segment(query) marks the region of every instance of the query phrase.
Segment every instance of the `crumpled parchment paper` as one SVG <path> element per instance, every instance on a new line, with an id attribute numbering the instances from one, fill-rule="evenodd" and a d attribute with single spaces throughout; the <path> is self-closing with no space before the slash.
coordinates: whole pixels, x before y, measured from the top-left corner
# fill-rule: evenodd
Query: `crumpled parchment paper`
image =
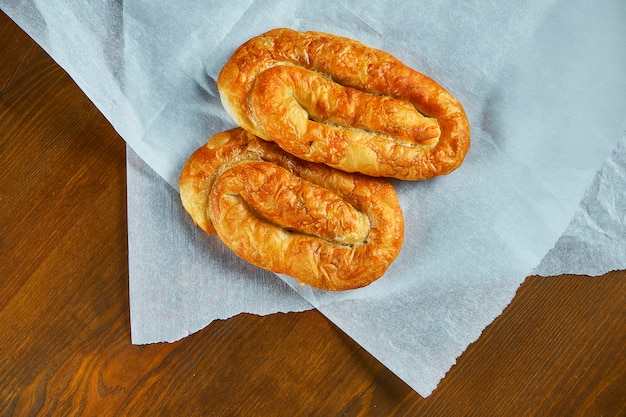
<path id="1" fill-rule="evenodd" d="M 73 78 L 129 145 L 128 174 L 131 327 L 133 343 L 174 341 L 204 327 L 212 321 L 244 312 L 259 314 L 317 308 L 420 394 L 427 397 L 459 356 L 504 309 L 525 277 L 533 273 L 554 274 L 570 271 L 597 274 L 621 267 L 619 253 L 605 253 L 607 239 L 624 247 L 624 201 L 612 184 L 624 183 L 623 146 L 610 154 L 624 137 L 626 109 L 625 9 L 620 1 L 503 1 L 488 5 L 479 1 L 372 2 L 368 1 L 190 1 L 175 7 L 166 1 L 104 0 L 90 4 L 57 0 L 0 1 L 1 9 L 24 28 Z M 462 167 L 450 175 L 423 182 L 394 181 L 406 218 L 405 246 L 385 276 L 367 288 L 339 293 L 323 293 L 255 268 L 234 257 L 218 240 L 195 229 L 179 205 L 176 189 L 178 173 L 187 156 L 214 133 L 234 126 L 220 105 L 215 82 L 222 65 L 239 44 L 264 31 L 277 26 L 324 31 L 351 37 L 395 55 L 408 65 L 436 79 L 463 103 L 472 127 L 472 146 Z M 588 258 L 564 259 L 574 245 L 589 254 Z"/>

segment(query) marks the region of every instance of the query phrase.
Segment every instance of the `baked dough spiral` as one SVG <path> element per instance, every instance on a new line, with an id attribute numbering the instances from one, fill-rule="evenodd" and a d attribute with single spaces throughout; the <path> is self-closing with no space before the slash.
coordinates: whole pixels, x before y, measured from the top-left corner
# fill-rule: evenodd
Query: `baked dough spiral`
<path id="1" fill-rule="evenodd" d="M 404 226 L 402 213 L 395 190 L 387 180 L 354 173 L 348 173 L 323 165 L 301 160 L 281 150 L 276 144 L 265 141 L 242 129 L 237 128 L 216 135 L 192 154 L 183 167 L 179 182 L 182 204 L 197 225 L 208 233 L 215 234 L 240 257 L 259 267 L 294 277 L 303 283 L 320 289 L 336 291 L 363 287 L 381 277 L 400 251 L 403 240 Z"/>
<path id="2" fill-rule="evenodd" d="M 461 165 L 469 147 L 469 124 L 461 104 L 446 90 L 430 78 L 408 67 L 390 54 L 364 45 L 354 40 L 320 32 L 299 32 L 289 29 L 275 29 L 251 39 L 237 49 L 221 70 L 217 83 L 223 105 L 238 125 L 263 139 L 276 142 L 282 149 L 302 159 L 322 163 L 349 172 L 359 172 L 373 176 L 393 177 L 406 180 L 422 180 L 449 173 Z"/>

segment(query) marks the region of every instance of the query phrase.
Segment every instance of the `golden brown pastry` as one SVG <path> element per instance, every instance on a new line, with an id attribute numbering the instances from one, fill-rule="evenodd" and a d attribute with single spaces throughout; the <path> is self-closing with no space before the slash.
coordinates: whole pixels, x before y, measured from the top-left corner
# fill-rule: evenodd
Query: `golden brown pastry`
<path id="1" fill-rule="evenodd" d="M 469 126 L 463 107 L 452 95 L 430 78 L 408 67 L 389 54 L 364 45 L 354 40 L 320 32 L 299 32 L 288 29 L 275 29 L 247 41 L 237 49 L 218 75 L 218 87 L 223 105 L 239 126 L 266 140 L 275 142 L 284 150 L 302 159 L 323 163 L 345 171 L 410 180 L 425 179 L 448 173 L 460 166 L 469 147 Z"/>
<path id="2" fill-rule="evenodd" d="M 399 253 L 403 240 L 404 224 L 401 210 L 395 190 L 387 180 L 337 170 L 324 165 L 303 161 L 281 150 L 276 144 L 264 141 L 242 129 L 238 128 L 214 135 L 205 146 L 196 150 L 184 165 L 179 181 L 182 204 L 197 225 L 208 233 L 215 233 L 240 257 L 259 267 L 294 277 L 304 284 L 326 290 L 344 290 L 362 287 L 380 278 Z"/>

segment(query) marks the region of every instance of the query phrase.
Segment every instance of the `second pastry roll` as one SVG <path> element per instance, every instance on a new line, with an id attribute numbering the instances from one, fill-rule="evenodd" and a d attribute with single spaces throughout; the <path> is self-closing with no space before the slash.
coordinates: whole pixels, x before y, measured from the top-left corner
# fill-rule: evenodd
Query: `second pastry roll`
<path id="1" fill-rule="evenodd" d="M 388 181 L 359 174 L 351 174 L 322 165 L 304 161 L 283 151 L 275 144 L 264 141 L 240 128 L 216 134 L 205 146 L 194 152 L 184 166 L 179 183 L 182 203 L 196 224 L 208 233 L 214 233 L 240 257 L 259 267 L 294 277 L 303 283 L 325 290 L 347 290 L 365 286 L 382 276 L 397 256 L 402 246 L 404 229 L 402 213 L 395 190 Z"/>

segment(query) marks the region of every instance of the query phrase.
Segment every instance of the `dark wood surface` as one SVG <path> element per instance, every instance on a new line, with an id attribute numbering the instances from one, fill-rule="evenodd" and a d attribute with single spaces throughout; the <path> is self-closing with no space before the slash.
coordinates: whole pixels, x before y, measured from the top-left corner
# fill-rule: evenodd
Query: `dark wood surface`
<path id="1" fill-rule="evenodd" d="M 626 416 L 626 271 L 615 272 L 594 278 L 571 276 L 528 278 L 509 307 L 460 358 L 433 394 L 424 400 L 316 311 L 262 317 L 243 315 L 210 324 L 207 328 L 176 343 L 135 346 L 130 343 L 128 289 L 125 154 L 125 143 L 63 70 L 4 14 L 0 15 L 0 416 L 34 416 L 208 415 L 222 416 Z"/>

